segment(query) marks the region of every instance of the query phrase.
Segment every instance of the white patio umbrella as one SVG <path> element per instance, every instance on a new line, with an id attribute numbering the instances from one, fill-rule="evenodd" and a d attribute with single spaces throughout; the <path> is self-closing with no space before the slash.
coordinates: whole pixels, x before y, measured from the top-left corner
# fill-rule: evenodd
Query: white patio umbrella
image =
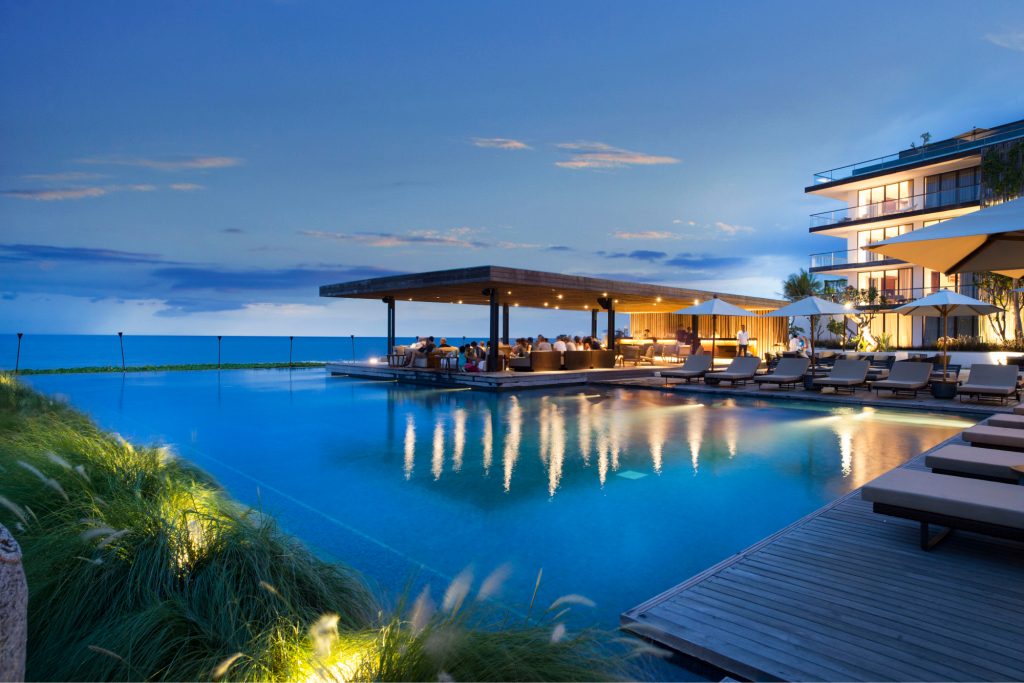
<path id="1" fill-rule="evenodd" d="M 714 296 L 714 297 L 699 304 L 673 312 L 679 315 L 712 315 L 712 364 L 714 361 L 716 340 L 717 334 L 717 316 L 747 317 L 753 315 L 750 311 L 729 303 Z"/>
<path id="2" fill-rule="evenodd" d="M 860 310 L 846 307 L 846 305 L 811 296 L 799 300 L 763 315 L 762 317 L 807 317 L 811 319 L 810 351 L 812 370 L 815 362 L 814 349 L 814 335 L 818 316 L 825 315 L 831 316 L 836 315 L 847 315 L 860 313 Z"/>
<path id="3" fill-rule="evenodd" d="M 898 313 L 911 316 L 941 317 L 942 322 L 943 338 L 948 336 L 948 316 L 988 315 L 1002 311 L 1000 307 L 948 290 L 943 289 L 894 309 Z M 946 347 L 943 343 L 943 381 L 946 381 L 948 373 L 948 356 Z"/>
<path id="4" fill-rule="evenodd" d="M 967 272 L 991 271 L 1015 278 L 1024 277 L 1024 198 L 1020 198 L 974 212 L 867 246 L 869 250 L 947 274 Z"/>

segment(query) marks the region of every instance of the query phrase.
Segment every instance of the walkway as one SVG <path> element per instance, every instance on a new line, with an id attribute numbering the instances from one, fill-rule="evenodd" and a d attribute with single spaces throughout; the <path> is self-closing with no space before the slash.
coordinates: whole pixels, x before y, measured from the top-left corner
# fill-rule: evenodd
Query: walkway
<path id="1" fill-rule="evenodd" d="M 946 680 L 957 681 L 1024 680 L 1024 545 L 957 531 L 931 553 L 920 550 L 916 523 L 875 514 L 857 490 L 746 550 L 621 615 L 622 627 L 743 679 L 803 681 L 816 680 Z M 904 466 L 923 469 L 923 454 Z"/>

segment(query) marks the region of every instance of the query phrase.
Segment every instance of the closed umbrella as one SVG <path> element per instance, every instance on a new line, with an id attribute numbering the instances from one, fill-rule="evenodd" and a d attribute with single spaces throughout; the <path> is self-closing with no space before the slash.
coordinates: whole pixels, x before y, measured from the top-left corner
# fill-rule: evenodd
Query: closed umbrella
<path id="1" fill-rule="evenodd" d="M 856 314 L 862 312 L 856 309 L 848 308 L 845 305 L 811 296 L 799 300 L 763 315 L 762 317 L 807 317 L 811 318 L 810 352 L 812 368 L 812 374 L 815 362 L 814 347 L 814 339 L 818 316 L 825 315 L 830 316 Z"/>
<path id="2" fill-rule="evenodd" d="M 869 250 L 947 274 L 990 271 L 1016 278 L 1024 276 L 1024 198 L 1020 198 L 974 212 L 866 246 Z"/>
<path id="3" fill-rule="evenodd" d="M 712 315 L 712 364 L 714 361 L 717 332 L 717 316 L 750 317 L 752 312 L 715 297 L 696 305 L 675 311 L 679 315 Z"/>
<path id="4" fill-rule="evenodd" d="M 946 289 L 942 289 L 934 293 L 899 307 L 894 311 L 904 315 L 915 316 L 938 317 L 942 319 L 943 338 L 948 336 L 948 316 L 988 315 L 1003 311 L 999 307 Z M 948 357 L 946 344 L 943 344 L 943 381 L 947 381 Z"/>

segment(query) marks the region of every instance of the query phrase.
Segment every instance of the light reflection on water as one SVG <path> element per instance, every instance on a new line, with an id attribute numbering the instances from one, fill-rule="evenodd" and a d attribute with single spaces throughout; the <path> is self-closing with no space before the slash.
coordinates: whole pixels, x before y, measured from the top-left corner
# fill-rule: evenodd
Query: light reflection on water
<path id="1" fill-rule="evenodd" d="M 598 487 L 604 487 L 609 476 L 620 472 L 622 455 L 629 452 L 632 462 L 643 452 L 654 475 L 662 475 L 667 451 L 673 453 L 683 448 L 695 476 L 700 473 L 702 452 L 723 452 L 729 460 L 746 457 L 742 447 L 756 444 L 761 451 L 786 428 L 789 438 L 807 429 L 819 436 L 822 429 L 834 435 L 837 473 L 854 489 L 889 468 L 892 462 L 883 455 L 892 449 L 887 442 L 898 425 L 962 430 L 974 422 L 957 416 L 904 414 L 896 411 L 879 411 L 869 407 L 818 407 L 808 411 L 814 415 L 777 423 L 743 420 L 750 408 L 730 399 L 710 406 L 680 398 L 652 395 L 639 402 L 634 392 L 613 391 L 601 394 L 579 392 L 574 396 L 533 396 L 531 415 L 525 415 L 521 398 L 517 395 L 501 396 L 480 413 L 481 470 L 488 475 L 496 442 L 502 454 L 504 492 L 512 492 L 517 468 L 525 457 L 534 457 L 545 473 L 548 497 L 557 496 L 567 467 L 590 471 L 592 454 L 596 452 L 597 465 L 594 469 Z M 466 450 L 469 410 L 459 403 L 440 403 L 431 408 L 430 469 L 434 481 L 462 472 Z M 405 417 L 404 470 L 407 479 L 411 479 L 417 457 L 426 457 L 418 441 L 416 416 L 422 413 L 422 404 L 410 406 Z M 930 440 L 920 442 L 921 451 L 930 446 Z"/>

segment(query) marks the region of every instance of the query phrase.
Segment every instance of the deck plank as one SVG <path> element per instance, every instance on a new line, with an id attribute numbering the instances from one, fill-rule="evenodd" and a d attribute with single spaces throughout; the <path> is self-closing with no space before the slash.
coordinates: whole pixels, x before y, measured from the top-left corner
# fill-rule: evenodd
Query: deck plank
<path id="1" fill-rule="evenodd" d="M 919 550 L 917 524 L 874 514 L 856 490 L 740 553 L 622 614 L 623 627 L 682 654 L 714 665 L 736 678 L 767 680 L 1024 680 L 1024 662 L 1019 649 L 1024 639 L 1024 544 L 957 532 L 931 553 Z M 923 454 L 904 466 L 923 469 Z"/>

